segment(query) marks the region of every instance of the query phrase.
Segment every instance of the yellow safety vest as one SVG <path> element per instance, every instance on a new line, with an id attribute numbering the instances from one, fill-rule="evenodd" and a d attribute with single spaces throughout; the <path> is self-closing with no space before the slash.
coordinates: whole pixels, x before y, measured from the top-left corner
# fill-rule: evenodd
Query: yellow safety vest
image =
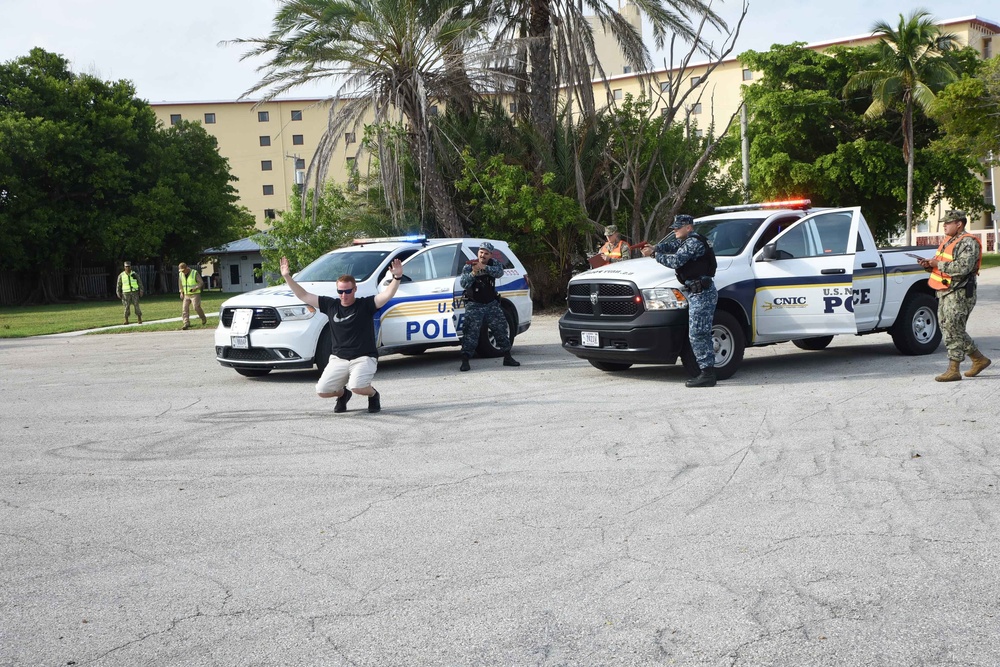
<path id="1" fill-rule="evenodd" d="M 935 258 L 940 262 L 950 262 L 954 260 L 954 251 L 959 241 L 963 238 L 968 237 L 973 238 L 980 247 L 980 251 L 974 273 L 978 275 L 980 269 L 982 256 L 982 245 L 979 239 L 974 235 L 964 233 L 949 240 L 948 237 L 942 241 L 936 253 Z M 938 268 L 934 268 L 927 282 L 931 288 L 937 290 L 944 290 L 949 288 L 952 283 L 952 276 L 943 272 Z"/>
<path id="2" fill-rule="evenodd" d="M 126 293 L 137 292 L 140 290 L 138 278 L 135 273 L 127 273 L 123 271 L 119 277 L 119 282 L 121 287 L 121 291 L 124 295 Z"/>
<path id="3" fill-rule="evenodd" d="M 200 293 L 201 289 L 198 286 L 198 276 L 192 269 L 186 277 L 183 272 L 184 271 L 179 272 L 179 279 L 184 295 L 190 295 Z"/>

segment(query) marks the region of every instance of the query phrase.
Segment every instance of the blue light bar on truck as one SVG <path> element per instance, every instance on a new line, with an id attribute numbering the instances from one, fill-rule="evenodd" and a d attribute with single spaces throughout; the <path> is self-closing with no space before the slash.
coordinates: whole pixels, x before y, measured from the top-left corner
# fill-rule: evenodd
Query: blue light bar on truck
<path id="1" fill-rule="evenodd" d="M 352 245 L 363 245 L 372 243 L 393 242 L 402 242 L 426 244 L 427 239 L 426 235 L 412 235 L 408 236 L 384 237 L 362 238 L 354 239 Z"/>

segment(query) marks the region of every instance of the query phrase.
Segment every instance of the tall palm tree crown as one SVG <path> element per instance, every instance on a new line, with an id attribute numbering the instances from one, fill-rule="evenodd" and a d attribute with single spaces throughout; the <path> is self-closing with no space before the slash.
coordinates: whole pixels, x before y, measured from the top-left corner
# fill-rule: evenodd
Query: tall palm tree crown
<path id="1" fill-rule="evenodd" d="M 938 92 L 958 77 L 945 55 L 960 46 L 955 35 L 942 33 L 929 13 L 917 8 L 907 18 L 900 14 L 898 27 L 894 28 L 886 22 L 878 22 L 873 27 L 873 34 L 881 38 L 877 44 L 878 66 L 874 69 L 857 73 L 849 80 L 844 89 L 845 95 L 861 90 L 871 90 L 872 102 L 864 115 L 877 118 L 898 104 L 903 104 L 903 154 L 907 169 L 906 244 L 910 245 L 913 217 L 913 173 L 914 169 L 913 114 L 915 106 L 926 112 L 932 108 Z"/>

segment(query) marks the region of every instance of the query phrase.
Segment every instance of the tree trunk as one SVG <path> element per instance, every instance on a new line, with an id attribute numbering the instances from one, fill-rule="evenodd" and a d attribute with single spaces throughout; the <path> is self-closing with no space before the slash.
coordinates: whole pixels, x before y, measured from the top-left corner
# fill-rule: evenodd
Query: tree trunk
<path id="1" fill-rule="evenodd" d="M 554 110 L 554 93 L 555 83 L 552 79 L 551 16 L 548 0 L 532 0 L 530 8 L 529 31 L 529 56 L 531 69 L 530 74 L 531 83 L 530 96 L 531 101 L 530 116 L 531 123 L 541 137 L 543 144 L 540 148 L 541 157 L 546 161 L 551 154 L 554 140 L 555 127 Z"/>
<path id="2" fill-rule="evenodd" d="M 907 160 L 906 209 L 906 222 L 905 245 L 912 245 L 913 209 L 914 154 L 913 139 L 913 125 L 912 121 L 913 111 L 912 102 L 907 101 L 904 119 L 905 130 L 904 147 L 904 153 Z"/>

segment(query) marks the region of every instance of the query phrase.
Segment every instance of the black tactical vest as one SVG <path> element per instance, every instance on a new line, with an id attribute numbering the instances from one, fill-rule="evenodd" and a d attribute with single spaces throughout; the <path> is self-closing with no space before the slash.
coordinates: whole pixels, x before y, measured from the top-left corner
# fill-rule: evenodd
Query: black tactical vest
<path id="1" fill-rule="evenodd" d="M 485 304 L 493 302 L 499 297 L 495 287 L 496 279 L 484 273 L 474 277 L 473 283 L 466 291 L 466 298 L 476 303 Z M 494 265 L 495 260 L 490 258 L 489 265 Z"/>
<path id="2" fill-rule="evenodd" d="M 691 236 L 697 239 L 704 245 L 706 250 L 704 254 L 676 269 L 675 272 L 679 281 L 685 283 L 690 280 L 694 280 L 699 279 L 704 276 L 714 277 L 716 273 L 717 265 L 716 257 L 711 245 L 707 238 L 697 233 L 692 233 Z"/>

